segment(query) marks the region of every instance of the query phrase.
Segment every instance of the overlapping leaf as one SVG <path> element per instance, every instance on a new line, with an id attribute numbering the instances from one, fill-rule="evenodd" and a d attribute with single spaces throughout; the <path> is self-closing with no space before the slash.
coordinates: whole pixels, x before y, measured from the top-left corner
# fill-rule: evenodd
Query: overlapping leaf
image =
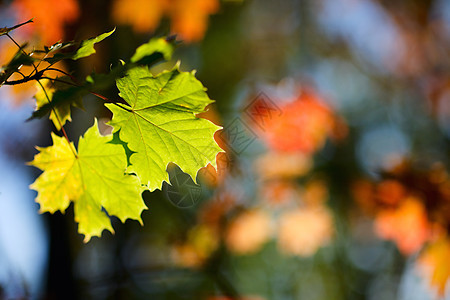
<path id="1" fill-rule="evenodd" d="M 50 114 L 50 119 L 53 123 L 55 127 L 58 131 L 62 129 L 60 128 L 65 125 L 66 121 L 71 121 L 71 106 L 83 108 L 81 94 L 74 91 L 73 87 L 65 99 L 73 99 L 73 101 L 66 101 L 59 105 L 52 107 Z M 56 101 L 66 94 L 63 89 L 57 90 L 58 87 L 61 88 L 62 83 L 57 83 L 59 82 L 52 83 L 48 80 L 42 80 L 37 86 L 38 91 L 35 95 L 36 103 L 36 109 L 38 110 L 42 108 L 43 106 L 52 104 L 52 99 Z"/>
<path id="2" fill-rule="evenodd" d="M 203 112 L 206 106 L 213 101 L 208 97 L 203 86 L 195 77 L 193 72 L 180 72 L 177 65 L 172 71 L 163 72 L 157 76 L 153 76 L 147 67 L 132 68 L 124 78 L 117 80 L 117 85 L 121 96 L 128 104 L 121 107 L 110 104 L 105 104 L 113 113 L 113 118 L 111 122 L 115 132 L 120 130 L 120 139 L 128 144 L 129 149 L 134 151 L 130 159 L 131 165 L 129 170 L 135 173 L 140 178 L 142 183 L 146 185 L 152 190 L 160 188 L 163 181 L 168 181 L 167 166 L 170 162 L 177 164 L 181 169 L 195 179 L 199 169 L 210 163 L 215 165 L 215 157 L 218 152 L 222 151 L 213 139 L 214 133 L 220 128 L 209 121 L 195 117 L 196 113 Z"/>
<path id="3" fill-rule="evenodd" d="M 141 221 L 140 213 L 146 208 L 141 197 L 141 193 L 144 189 L 136 176 L 125 174 L 127 160 L 123 146 L 109 143 L 113 136 L 100 136 L 96 122 L 80 139 L 77 153 L 72 143 L 70 144 L 63 138 L 52 134 L 53 145 L 45 148 L 38 148 L 39 152 L 30 164 L 44 171 L 30 187 L 39 192 L 36 201 L 41 205 L 40 212 L 54 212 L 58 210 L 64 212 L 71 202 L 74 202 L 75 219 L 79 224 L 79 232 L 85 235 L 85 242 L 89 241 L 92 236 L 100 236 L 104 229 L 113 231 L 108 215 L 115 215 L 123 222 L 129 218 Z"/>

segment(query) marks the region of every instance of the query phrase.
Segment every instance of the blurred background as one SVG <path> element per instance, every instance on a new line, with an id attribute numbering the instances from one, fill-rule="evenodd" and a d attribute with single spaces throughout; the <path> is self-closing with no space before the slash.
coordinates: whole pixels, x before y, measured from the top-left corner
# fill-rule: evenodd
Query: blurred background
<path id="1" fill-rule="evenodd" d="M 112 36 L 96 46 L 97 55 L 60 66 L 82 81 L 91 72 L 105 73 L 121 59 L 128 60 L 137 47 L 153 37 L 176 35 L 181 42 L 172 61 L 157 66 L 154 72 L 170 68 L 180 59 L 182 71 L 197 69 L 197 77 L 207 87 L 210 98 L 217 101 L 202 116 L 224 127 L 215 137 L 225 152 L 217 155 L 217 170 L 210 165 L 199 171 L 196 184 L 176 166 L 168 165 L 171 183 L 163 185 L 162 191 L 144 192 L 143 197 L 148 208 L 142 215 L 144 226 L 135 221 L 113 219 L 115 234 L 105 232 L 85 245 L 73 219 L 73 205 L 64 213 L 39 215 L 35 192 L 28 188 L 40 172 L 24 163 L 32 161 L 36 146 L 48 146 L 53 125 L 48 119 L 25 121 L 34 109 L 35 85 L 1 86 L 0 94 L 0 299 L 205 299 L 209 300 L 252 299 L 450 299 L 450 178 L 448 173 L 450 160 L 450 2 L 445 0 L 233 0 L 17 0 L 0 2 L 0 27 L 9 27 L 34 17 L 34 22 L 10 33 L 21 44 L 28 42 L 28 50 L 61 41 L 81 40 L 118 28 Z M 72 122 L 65 126 L 70 138 L 76 141 L 97 117 L 104 123 L 112 116 L 96 97 L 84 97 L 85 111 L 73 109 Z M 6 64 L 18 48 L 3 35 L 0 39 L 0 64 Z M 103 94 L 111 99 L 118 99 L 116 87 L 108 87 Z"/>

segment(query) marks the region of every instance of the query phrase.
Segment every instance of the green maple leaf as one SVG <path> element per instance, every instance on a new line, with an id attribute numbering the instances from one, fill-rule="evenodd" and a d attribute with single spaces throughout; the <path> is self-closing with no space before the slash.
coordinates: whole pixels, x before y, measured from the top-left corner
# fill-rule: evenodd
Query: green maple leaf
<path id="1" fill-rule="evenodd" d="M 193 72 L 180 72 L 177 65 L 173 70 L 164 72 L 154 77 L 147 67 L 134 68 L 128 71 L 127 76 L 116 81 L 121 96 L 128 105 L 121 105 L 105 104 L 113 113 L 113 117 L 110 123 L 114 128 L 114 132 L 119 131 L 120 139 L 127 143 L 131 151 L 136 152 L 131 155 L 129 171 L 137 174 L 141 181 L 152 190 L 161 188 L 163 181 L 169 181 L 168 175 L 166 171 L 167 165 L 171 162 L 175 163 L 195 180 L 198 170 L 210 163 L 215 167 L 215 157 L 218 152 L 223 151 L 216 143 L 213 138 L 214 133 L 221 128 L 207 120 L 195 117 L 196 113 L 203 112 L 206 106 L 213 101 L 208 97 L 203 86 L 195 77 Z"/>
<path id="2" fill-rule="evenodd" d="M 68 143 L 64 138 L 52 134 L 53 145 L 45 148 L 38 148 L 39 152 L 30 164 L 44 171 L 30 187 L 39 192 L 36 200 L 40 205 L 40 212 L 52 212 L 59 211 L 64 212 L 72 200 L 74 203 L 75 219 L 79 224 L 78 231 L 85 235 L 85 242 L 89 241 L 92 236 L 100 236 L 104 229 L 114 232 L 108 215 L 117 216 L 123 223 L 128 218 L 137 220 L 142 223 L 140 215 L 143 210 L 147 208 L 142 199 L 141 195 L 144 189 L 136 176 L 125 174 L 127 163 L 125 151 L 121 145 L 109 143 L 113 136 L 100 136 L 96 122 L 79 140 L 78 153 L 72 143 Z"/>

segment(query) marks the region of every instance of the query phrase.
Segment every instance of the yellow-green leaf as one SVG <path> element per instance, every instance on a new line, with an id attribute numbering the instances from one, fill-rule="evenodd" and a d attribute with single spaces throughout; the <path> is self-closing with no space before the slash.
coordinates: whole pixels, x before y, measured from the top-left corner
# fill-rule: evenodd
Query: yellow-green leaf
<path id="1" fill-rule="evenodd" d="M 38 148 L 39 152 L 30 164 L 44 171 L 30 187 L 38 192 L 36 200 L 41 206 L 40 212 L 54 212 L 58 210 L 64 212 L 70 202 L 74 202 L 75 219 L 79 224 L 79 232 L 85 235 L 85 242 L 89 241 L 92 236 L 100 236 L 104 229 L 114 232 L 108 215 L 115 215 L 123 222 L 128 218 L 137 220 L 142 223 L 140 215 L 146 207 L 140 195 L 144 189 L 136 176 L 126 174 L 127 159 L 125 151 L 121 145 L 109 143 L 113 136 L 100 136 L 96 122 L 79 140 L 78 151 L 63 138 L 52 133 L 53 145 L 45 148 Z"/>
<path id="2" fill-rule="evenodd" d="M 195 116 L 195 114 L 202 112 L 209 103 L 213 102 L 207 95 L 203 86 L 195 77 L 193 72 L 180 72 L 176 66 L 173 70 L 153 76 L 147 67 L 138 67 L 130 70 L 124 78 L 117 80 L 117 85 L 121 96 L 128 105 L 119 106 L 111 104 L 105 104 L 113 113 L 113 117 L 110 123 L 114 128 L 114 132 L 119 131 L 120 137 L 134 153 L 130 157 L 131 169 L 150 190 L 161 188 L 163 181 L 169 181 L 166 169 L 170 162 L 175 163 L 195 180 L 198 170 L 210 163 L 214 166 L 216 154 L 222 150 L 216 143 L 213 137 L 215 132 L 220 128 L 209 121 Z"/>

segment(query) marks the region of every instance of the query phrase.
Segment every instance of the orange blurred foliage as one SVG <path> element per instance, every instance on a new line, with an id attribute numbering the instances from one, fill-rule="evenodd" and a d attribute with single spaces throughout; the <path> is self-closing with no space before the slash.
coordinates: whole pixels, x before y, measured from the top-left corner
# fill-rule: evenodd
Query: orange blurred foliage
<path id="1" fill-rule="evenodd" d="M 355 200 L 358 204 L 358 205 L 365 213 L 369 214 L 373 213 L 376 209 L 375 194 L 375 184 L 367 180 L 363 179 L 359 179 L 352 184 L 351 189 L 352 195 Z"/>
<path id="2" fill-rule="evenodd" d="M 313 163 L 311 156 L 300 152 L 288 153 L 279 153 L 270 151 L 258 157 L 254 164 L 255 171 L 260 178 L 264 180 L 298 177 L 305 175 L 311 170 Z"/>
<path id="3" fill-rule="evenodd" d="M 200 210 L 198 214 L 198 223 L 205 224 L 219 231 L 226 215 L 236 206 L 236 201 L 235 196 L 230 192 L 221 192 L 223 193 L 218 193 L 209 201 L 205 203 Z"/>
<path id="4" fill-rule="evenodd" d="M 219 152 L 216 157 L 217 171 L 210 163 L 205 167 L 201 168 L 198 173 L 199 178 L 203 181 L 210 186 L 215 187 L 220 184 L 225 180 L 226 176 L 230 170 L 232 162 L 230 157 L 227 153 L 223 152 Z"/>
<path id="5" fill-rule="evenodd" d="M 410 255 L 420 250 L 425 243 L 431 240 L 436 233 L 436 227 L 449 233 L 450 227 L 450 178 L 445 166 L 440 162 L 435 162 L 428 168 L 413 166 L 410 161 L 406 160 L 386 171 L 383 175 L 389 178 L 377 183 L 362 179 L 355 182 L 352 187 L 353 196 L 361 209 L 366 213 L 375 217 L 375 231 L 379 237 L 393 241 L 404 255 Z"/>
<path id="6" fill-rule="evenodd" d="M 255 210 L 246 211 L 240 214 L 234 219 L 230 223 L 225 234 L 225 242 L 230 251 L 237 254 L 248 254 L 253 253 L 259 250 L 265 242 L 269 239 L 271 234 L 270 219 L 269 215 L 262 210 L 254 209 Z"/>
<path id="7" fill-rule="evenodd" d="M 205 225 L 197 225 L 188 232 L 187 242 L 179 245 L 175 245 L 172 252 L 173 259 L 177 265 L 184 266 L 182 267 L 196 268 L 200 267 L 205 261 L 217 248 L 219 244 L 218 235 L 215 230 Z"/>
<path id="8" fill-rule="evenodd" d="M 259 296 L 252 296 L 246 295 L 248 296 L 239 296 L 239 298 L 234 298 L 223 296 L 213 296 L 206 299 L 208 300 L 264 300 L 266 299 Z"/>
<path id="9" fill-rule="evenodd" d="M 291 211 L 286 212 L 280 216 L 280 223 L 278 233 L 278 246 L 283 253 L 301 256 L 311 256 L 321 247 L 329 243 L 334 232 L 334 227 L 332 213 L 325 207 L 322 206 L 318 207 L 311 207 L 301 208 Z"/>
<path id="10" fill-rule="evenodd" d="M 313 153 L 323 146 L 327 137 L 331 135 L 335 126 L 335 118 L 330 108 L 322 102 L 320 98 L 315 94 L 311 92 L 303 92 L 297 99 L 280 107 L 281 113 L 265 120 L 264 129 L 259 131 L 260 136 L 268 146 L 271 149 L 284 152 L 293 152 L 297 151 L 305 153 Z"/>
<path id="11" fill-rule="evenodd" d="M 75 21 L 79 16 L 80 12 L 77 0 L 43 0 L 39 1 L 31 0 L 14 0 L 11 7 L 16 11 L 18 16 L 23 20 L 34 19 L 34 24 L 23 27 L 22 32 L 26 32 L 29 34 L 36 34 L 43 44 L 47 45 L 51 45 L 63 39 L 64 37 L 64 26 Z"/>
<path id="12" fill-rule="evenodd" d="M 329 193 L 327 184 L 322 180 L 318 179 L 315 179 L 308 181 L 305 186 L 305 189 L 303 195 L 303 202 L 309 206 L 311 207 L 316 206 L 323 205 L 328 198 L 329 197 Z"/>
<path id="13" fill-rule="evenodd" d="M 418 264 L 420 268 L 424 268 L 425 274 L 427 271 L 431 271 L 430 285 L 436 288 L 439 295 L 444 296 L 447 287 L 449 282 L 450 276 L 450 265 L 448 261 L 450 257 L 450 241 L 449 237 L 443 235 L 426 247 L 424 251 L 420 256 L 418 260 Z"/>
<path id="14" fill-rule="evenodd" d="M 406 190 L 402 184 L 395 180 L 385 180 L 378 184 L 377 189 L 377 195 L 378 199 L 382 204 L 391 205 L 397 205 L 406 195 Z"/>
<path id="15" fill-rule="evenodd" d="M 428 221 L 426 210 L 420 199 L 415 198 L 410 196 L 402 201 L 402 202 L 397 208 L 385 209 L 380 211 L 375 218 L 375 230 L 378 236 L 384 239 L 391 240 L 395 242 L 399 250 L 405 255 L 409 255 L 421 249 L 425 242 L 429 240 L 431 233 L 431 227 Z"/>
<path id="16" fill-rule="evenodd" d="M 293 203 L 299 202 L 301 198 L 301 190 L 299 186 L 294 182 L 286 180 L 271 180 L 259 186 L 260 199 L 270 205 L 277 206 L 287 206 Z"/>
<path id="17" fill-rule="evenodd" d="M 113 5 L 112 16 L 115 22 L 131 25 L 136 32 L 143 33 L 155 30 L 163 16 L 168 16 L 172 22 L 172 32 L 181 36 L 182 39 L 188 42 L 192 42 L 201 40 L 206 32 L 209 15 L 217 12 L 219 8 L 219 0 L 123 0 L 116 0 Z"/>
<path id="18" fill-rule="evenodd" d="M 217 12 L 219 8 L 219 2 L 216 0 L 175 0 L 172 4 L 168 13 L 172 21 L 172 32 L 178 34 L 186 41 L 198 41 L 202 39 L 207 29 L 209 15 Z"/>
<path id="19" fill-rule="evenodd" d="M 373 183 L 367 180 L 361 179 L 355 182 L 352 186 L 352 193 L 354 198 L 365 213 L 372 214 L 376 213 L 377 210 L 388 207 L 395 207 L 399 205 L 401 201 L 408 196 L 408 192 L 405 186 L 397 180 L 391 179 L 384 180 L 378 183 Z"/>
<path id="20" fill-rule="evenodd" d="M 113 2 L 112 16 L 114 21 L 118 23 L 131 25 L 136 32 L 143 33 L 153 31 L 158 25 L 163 15 L 170 5 L 169 0 L 117 0 Z"/>

